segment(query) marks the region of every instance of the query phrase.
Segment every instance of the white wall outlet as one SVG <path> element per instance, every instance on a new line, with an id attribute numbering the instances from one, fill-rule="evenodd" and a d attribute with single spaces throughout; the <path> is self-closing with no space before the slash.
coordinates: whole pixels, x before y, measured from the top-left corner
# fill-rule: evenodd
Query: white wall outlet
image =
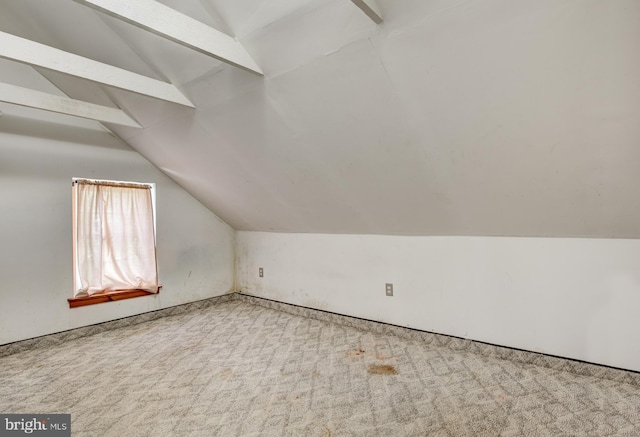
<path id="1" fill-rule="evenodd" d="M 393 296 L 393 284 L 391 283 L 386 283 L 385 290 L 386 288 L 386 296 Z"/>

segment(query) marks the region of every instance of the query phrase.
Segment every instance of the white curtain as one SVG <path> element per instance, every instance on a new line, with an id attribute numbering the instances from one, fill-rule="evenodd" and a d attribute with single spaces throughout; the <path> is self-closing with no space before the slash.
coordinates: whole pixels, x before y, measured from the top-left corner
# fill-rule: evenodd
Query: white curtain
<path id="1" fill-rule="evenodd" d="M 75 224 L 74 222 L 76 265 L 76 282 L 74 296 L 79 297 L 91 295 L 105 291 L 140 289 L 152 292 L 158 292 L 158 279 L 155 244 L 155 236 L 153 210 L 150 186 L 137 187 L 129 184 L 118 185 L 110 184 L 85 183 L 81 181 L 74 184 L 75 194 Z"/>

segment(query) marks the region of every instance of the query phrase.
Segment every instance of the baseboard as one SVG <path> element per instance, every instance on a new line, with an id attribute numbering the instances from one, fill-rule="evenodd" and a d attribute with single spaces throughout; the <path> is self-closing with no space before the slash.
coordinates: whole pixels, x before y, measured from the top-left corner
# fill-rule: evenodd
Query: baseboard
<path id="1" fill-rule="evenodd" d="M 377 333 L 394 335 L 406 339 L 420 341 L 426 344 L 479 354 L 485 356 L 553 369 L 591 377 L 606 379 L 640 386 L 640 372 L 627 370 L 550 355 L 491 344 L 457 337 L 450 336 L 354 317 L 339 314 L 272 300 L 237 292 L 234 297 L 254 304 L 286 312 L 291 314 L 352 327 L 358 329 Z"/>
<path id="2" fill-rule="evenodd" d="M 640 386 L 640 372 L 611 367 L 560 357 L 522 350 L 414 329 L 305 307 L 241 293 L 232 293 L 220 296 L 97 324 L 7 344 L 0 346 L 0 358 L 23 351 L 60 344 L 67 341 L 166 317 L 204 308 L 233 300 L 238 300 L 295 315 L 347 326 L 366 331 L 397 336 L 406 339 L 414 340 L 438 347 L 444 347 L 460 351 L 465 351 L 485 356 L 553 369 L 591 377 L 611 380 Z"/>
<path id="3" fill-rule="evenodd" d="M 10 343 L 4 345 L 0 345 L 0 357 L 11 355 L 20 352 L 38 348 L 50 346 L 62 343 L 66 341 L 93 335 L 110 330 L 117 329 L 173 315 L 176 315 L 228 301 L 234 299 L 234 293 L 233 293 L 170 307 L 154 311 L 96 324 L 33 338 Z"/>

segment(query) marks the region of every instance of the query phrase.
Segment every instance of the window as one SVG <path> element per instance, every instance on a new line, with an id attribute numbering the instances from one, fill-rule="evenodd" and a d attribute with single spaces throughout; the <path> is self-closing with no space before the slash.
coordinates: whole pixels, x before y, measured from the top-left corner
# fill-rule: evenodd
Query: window
<path id="1" fill-rule="evenodd" d="M 71 307 L 79 306 L 157 293 L 159 291 L 155 238 L 154 184 L 144 184 L 125 182 L 74 179 L 72 184 L 73 224 L 74 294 L 69 300 Z"/>

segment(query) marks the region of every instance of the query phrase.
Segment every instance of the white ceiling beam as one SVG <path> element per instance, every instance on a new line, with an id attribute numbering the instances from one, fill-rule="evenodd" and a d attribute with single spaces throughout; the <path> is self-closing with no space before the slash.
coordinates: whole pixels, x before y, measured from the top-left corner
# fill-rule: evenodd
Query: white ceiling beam
<path id="1" fill-rule="evenodd" d="M 154 0 L 74 0 L 77 2 L 93 8 L 151 32 L 160 36 L 229 64 L 257 74 L 262 75 L 262 71 L 239 41 L 222 32 Z"/>
<path id="2" fill-rule="evenodd" d="M 0 31 L 0 57 L 24 63 L 33 66 L 40 67 L 126 90 L 136 93 L 194 108 L 194 106 L 176 87 L 169 83 L 164 82 L 67 52 Z"/>
<path id="3" fill-rule="evenodd" d="M 101 122 L 112 123 L 125 126 L 141 128 L 139 124 L 122 110 L 77 100 L 69 98 L 33 90 L 5 83 L 0 83 L 0 101 L 27 107 L 74 116 L 93 120 Z"/>
<path id="4" fill-rule="evenodd" d="M 357 6 L 372 20 L 377 24 L 382 23 L 383 19 L 379 8 L 375 0 L 351 0 Z"/>

